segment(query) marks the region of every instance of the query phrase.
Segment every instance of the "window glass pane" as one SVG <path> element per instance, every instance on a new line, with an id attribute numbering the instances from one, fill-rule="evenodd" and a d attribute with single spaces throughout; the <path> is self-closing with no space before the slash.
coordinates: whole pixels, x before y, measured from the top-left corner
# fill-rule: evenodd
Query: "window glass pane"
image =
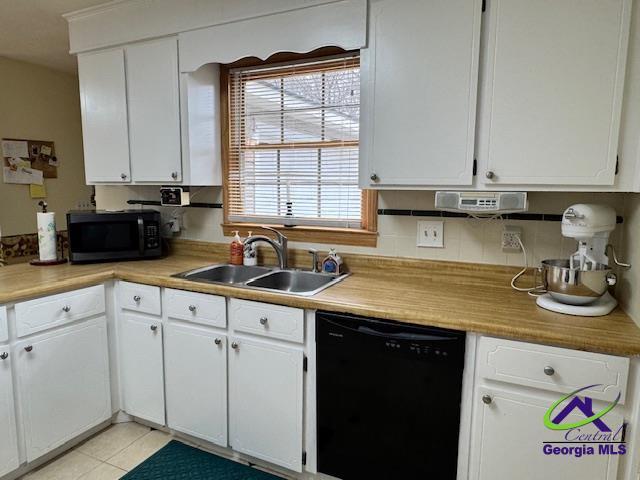
<path id="1" fill-rule="evenodd" d="M 230 124 L 231 136 L 228 186 L 230 219 L 246 221 L 277 218 L 288 224 L 300 222 L 323 225 L 359 226 L 361 221 L 361 192 L 358 188 L 358 162 L 360 78 L 358 57 L 350 56 L 288 66 L 256 68 L 233 71 L 230 77 Z"/>

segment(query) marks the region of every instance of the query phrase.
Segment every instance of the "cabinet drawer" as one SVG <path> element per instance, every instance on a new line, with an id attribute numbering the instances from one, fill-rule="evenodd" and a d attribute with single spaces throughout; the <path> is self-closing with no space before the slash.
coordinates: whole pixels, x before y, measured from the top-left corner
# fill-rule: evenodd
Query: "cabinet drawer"
<path id="1" fill-rule="evenodd" d="M 620 404 L 624 403 L 626 393 L 629 364 L 629 358 L 578 351 L 567 349 L 487 337 L 482 337 L 479 342 L 478 355 L 478 373 L 482 378 L 558 392 L 568 392 L 591 385 L 594 386 L 583 393 L 592 398 L 608 401 L 615 399 L 618 393 L 621 393 Z"/>
<path id="2" fill-rule="evenodd" d="M 295 308 L 235 299 L 230 299 L 229 308 L 229 315 L 232 326 L 235 331 L 243 332 L 300 343 L 304 342 L 304 310 Z"/>
<path id="3" fill-rule="evenodd" d="M 103 284 L 96 286 L 19 303 L 15 305 L 17 337 L 23 337 L 38 332 L 85 318 L 105 313 L 105 293 Z"/>
<path id="4" fill-rule="evenodd" d="M 6 307 L 2 306 L 0 309 L 0 343 L 8 341 L 8 333 L 7 312 Z"/>
<path id="5" fill-rule="evenodd" d="M 166 289 L 164 295 L 165 312 L 169 318 L 177 319 L 222 328 L 226 328 L 226 301 L 225 297 L 170 289 Z"/>
<path id="6" fill-rule="evenodd" d="M 161 315 L 161 309 L 160 288 L 158 287 L 121 281 L 119 282 L 118 291 L 119 304 L 121 308 L 154 315 Z"/>

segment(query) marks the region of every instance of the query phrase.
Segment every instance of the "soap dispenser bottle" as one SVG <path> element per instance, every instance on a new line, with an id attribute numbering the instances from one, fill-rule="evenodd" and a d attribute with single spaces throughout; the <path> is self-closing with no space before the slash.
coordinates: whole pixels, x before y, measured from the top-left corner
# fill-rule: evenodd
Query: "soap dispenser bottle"
<path id="1" fill-rule="evenodd" d="M 243 265 L 244 255 L 244 245 L 239 235 L 239 231 L 234 231 L 235 236 L 230 245 L 230 264 L 235 265 Z"/>

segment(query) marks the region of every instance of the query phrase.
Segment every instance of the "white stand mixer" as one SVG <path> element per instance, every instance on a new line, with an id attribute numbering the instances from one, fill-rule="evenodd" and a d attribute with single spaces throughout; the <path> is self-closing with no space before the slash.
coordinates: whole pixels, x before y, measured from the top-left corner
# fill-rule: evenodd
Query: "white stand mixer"
<path id="1" fill-rule="evenodd" d="M 537 305 L 548 310 L 566 314 L 582 316 L 601 316 L 610 313 L 617 305 L 617 301 L 608 293 L 608 287 L 616 284 L 616 277 L 609 267 L 609 250 L 613 255 L 613 260 L 617 265 L 627 268 L 631 266 L 619 262 L 612 247 L 608 242 L 610 233 L 616 228 L 616 211 L 609 206 L 590 204 L 577 204 L 570 207 L 564 212 L 562 222 L 562 236 L 576 239 L 579 248 L 566 260 L 546 260 L 542 262 L 542 270 L 544 285 L 547 292 L 537 298 Z"/>

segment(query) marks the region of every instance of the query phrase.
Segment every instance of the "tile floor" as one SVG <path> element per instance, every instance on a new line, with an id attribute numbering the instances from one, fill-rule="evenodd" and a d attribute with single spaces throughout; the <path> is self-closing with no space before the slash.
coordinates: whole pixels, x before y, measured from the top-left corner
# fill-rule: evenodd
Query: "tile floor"
<path id="1" fill-rule="evenodd" d="M 167 434 L 132 422 L 113 425 L 84 442 L 68 452 L 24 476 L 22 480 L 111 480 L 118 479 L 134 468 L 168 443 L 172 438 Z"/>

